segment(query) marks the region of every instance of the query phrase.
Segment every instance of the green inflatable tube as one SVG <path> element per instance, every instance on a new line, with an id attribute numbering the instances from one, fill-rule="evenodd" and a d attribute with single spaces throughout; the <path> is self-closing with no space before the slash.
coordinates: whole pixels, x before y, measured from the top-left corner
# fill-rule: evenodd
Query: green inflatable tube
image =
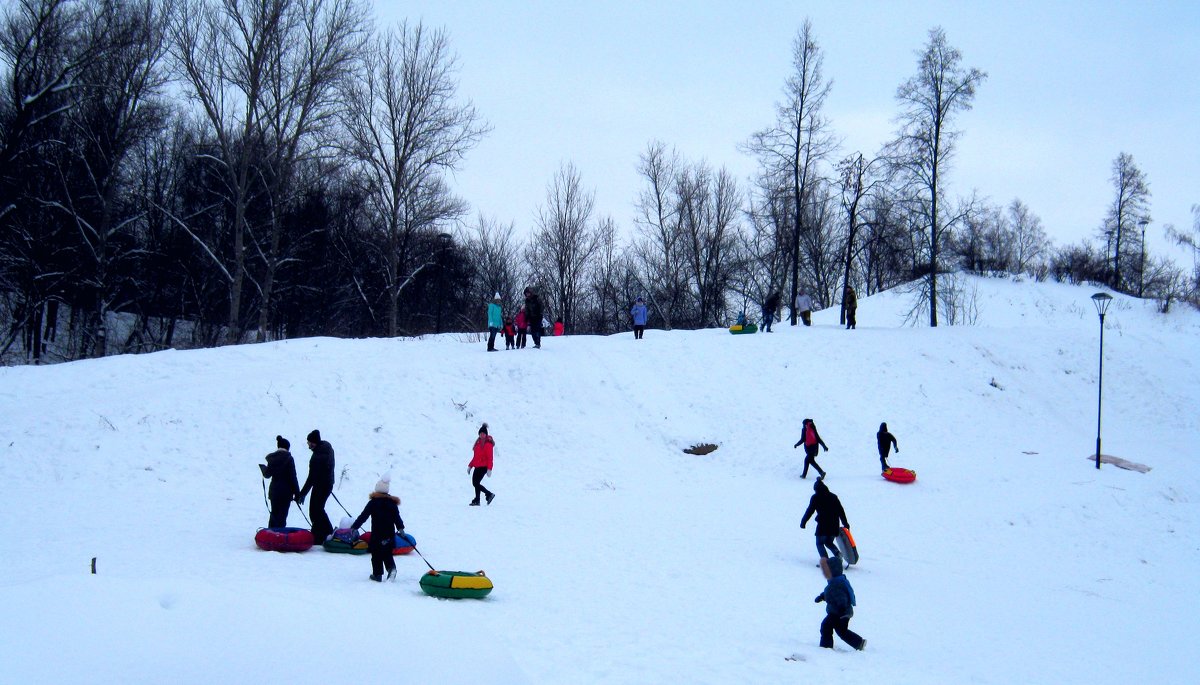
<path id="1" fill-rule="evenodd" d="M 429 571 L 421 577 L 420 582 L 421 588 L 425 593 L 434 597 L 456 599 L 479 599 L 487 596 L 494 587 L 490 579 L 481 571 L 475 572 L 443 571 Z"/>

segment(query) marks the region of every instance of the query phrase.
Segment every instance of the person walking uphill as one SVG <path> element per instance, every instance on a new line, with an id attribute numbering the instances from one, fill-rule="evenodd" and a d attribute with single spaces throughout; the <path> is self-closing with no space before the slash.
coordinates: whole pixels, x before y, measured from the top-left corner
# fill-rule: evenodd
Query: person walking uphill
<path id="1" fill-rule="evenodd" d="M 856 317 L 857 299 L 855 291 L 851 286 L 847 285 L 844 289 L 843 296 L 843 304 L 846 316 L 846 329 L 856 329 Z"/>
<path id="2" fill-rule="evenodd" d="M 335 530 L 325 511 L 325 505 L 333 489 L 335 464 L 334 451 L 330 443 L 321 439 L 320 430 L 314 430 L 307 435 L 307 444 L 312 453 L 309 464 L 309 471 L 304 485 L 295 500 L 302 505 L 311 489 L 312 495 L 310 502 L 310 517 L 314 541 L 319 545 Z"/>
<path id="3" fill-rule="evenodd" d="M 276 435 L 277 450 L 265 457 L 266 463 L 259 466 L 263 478 L 272 480 L 269 489 L 270 511 L 268 528 L 286 527 L 288 514 L 291 503 L 300 490 L 294 460 L 290 452 L 290 442 L 281 436 Z"/>
<path id="4" fill-rule="evenodd" d="M 780 291 L 776 290 L 769 295 L 765 301 L 762 308 L 763 318 L 763 328 L 764 332 L 772 332 L 771 327 L 774 321 L 780 302 L 782 295 Z"/>
<path id="5" fill-rule="evenodd" d="M 630 311 L 632 319 L 635 339 L 639 340 L 643 338 L 645 328 L 647 324 L 648 316 L 648 310 L 643 298 L 639 296 Z"/>
<path id="6" fill-rule="evenodd" d="M 534 344 L 534 348 L 540 348 L 540 342 L 543 331 L 543 306 L 541 300 L 531 287 L 526 287 L 524 291 L 525 303 L 525 317 L 530 329 L 530 334 Z"/>
<path id="7" fill-rule="evenodd" d="M 890 468 L 887 463 L 887 458 L 890 450 L 893 446 L 897 454 L 899 452 L 898 445 L 895 437 L 888 430 L 886 423 L 881 423 L 877 436 L 878 449 L 881 466 L 881 471 L 886 471 Z"/>
<path id="8" fill-rule="evenodd" d="M 498 292 L 494 296 L 493 302 L 489 303 L 487 309 L 488 326 L 489 332 L 487 351 L 496 351 L 495 342 L 497 335 L 504 326 L 502 314 L 502 309 L 500 304 L 501 298 Z"/>
<path id="9" fill-rule="evenodd" d="M 493 457 L 494 441 L 488 431 L 488 423 L 483 423 L 479 430 L 477 439 L 473 447 L 473 456 L 468 466 L 468 471 L 471 475 L 475 494 L 469 506 L 479 506 L 481 493 L 485 496 L 488 506 L 496 495 L 482 485 L 483 476 L 489 476 L 493 468 Z"/>
<path id="10" fill-rule="evenodd" d="M 806 478 L 810 465 L 818 472 L 820 478 L 824 478 L 826 473 L 815 461 L 818 451 L 818 446 L 822 448 L 827 452 L 828 448 L 819 435 L 812 419 L 805 418 L 802 425 L 802 438 L 794 445 L 794 449 L 803 443 L 805 450 L 805 458 L 802 478 Z"/>
<path id="11" fill-rule="evenodd" d="M 856 601 L 853 589 L 843 572 L 842 562 L 836 558 L 828 561 L 822 560 L 822 570 L 826 573 L 827 584 L 823 592 L 814 599 L 816 603 L 826 602 L 826 615 L 820 626 L 820 647 L 832 649 L 834 633 L 854 649 L 861 651 L 865 649 L 866 640 L 849 629 L 849 622 L 854 613 Z"/>
<path id="12" fill-rule="evenodd" d="M 835 558 L 840 559 L 841 555 L 834 542 L 840 531 L 840 524 L 847 528 L 850 527 L 843 508 L 839 498 L 827 488 L 823 480 L 819 479 L 814 485 L 814 495 L 810 498 L 810 502 L 801 521 L 801 529 L 805 528 L 809 518 L 816 514 L 816 527 L 815 536 L 818 553 L 821 558 L 827 558 L 826 549 L 831 550 Z"/>
<path id="13" fill-rule="evenodd" d="M 527 320 L 524 307 L 517 314 L 514 320 L 517 336 L 515 346 L 518 349 L 523 349 L 526 345 L 528 326 Z"/>
<path id="14" fill-rule="evenodd" d="M 404 535 L 404 523 L 398 511 L 400 499 L 389 494 L 390 484 L 390 477 L 385 475 L 377 483 L 364 509 L 350 527 L 357 530 L 370 516 L 371 522 L 371 537 L 368 543 L 368 550 L 371 556 L 372 572 L 369 579 L 381 583 L 386 568 L 388 581 L 395 579 L 396 567 L 393 554 L 396 535 Z"/>

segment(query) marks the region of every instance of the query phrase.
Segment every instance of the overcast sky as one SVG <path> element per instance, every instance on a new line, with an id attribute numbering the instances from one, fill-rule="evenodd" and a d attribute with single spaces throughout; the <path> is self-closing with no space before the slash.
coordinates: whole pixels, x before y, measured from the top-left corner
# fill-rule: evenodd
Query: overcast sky
<path id="1" fill-rule="evenodd" d="M 839 156 L 859 150 L 870 156 L 895 133 L 896 87 L 913 74 L 930 28 L 941 25 L 966 65 L 988 72 L 972 109 L 956 118 L 963 134 L 949 179 L 951 196 L 967 196 L 974 189 L 999 205 L 1020 197 L 1040 216 L 1057 245 L 1093 237 L 1113 196 L 1111 165 L 1120 152 L 1129 152 L 1150 181 L 1152 222 L 1146 236 L 1152 250 L 1162 244 L 1162 226 L 1191 227 L 1191 207 L 1200 197 L 1200 1 L 1137 2 L 871 2 L 583 0 L 530 1 L 438 0 L 376 1 L 381 23 L 408 20 L 446 29 L 460 62 L 461 92 L 494 128 L 451 182 L 476 212 L 513 224 L 525 235 L 546 200 L 546 186 L 563 163 L 572 162 L 595 195 L 598 214 L 611 215 L 627 236 L 633 224 L 635 198 L 642 185 L 636 171 L 638 158 L 651 140 L 660 140 L 688 159 L 726 167 L 740 179 L 752 177 L 757 163 L 738 149 L 754 131 L 771 125 L 791 64 L 791 45 L 807 16 L 825 56 L 824 71 L 833 84 L 825 111 L 843 144 Z"/>

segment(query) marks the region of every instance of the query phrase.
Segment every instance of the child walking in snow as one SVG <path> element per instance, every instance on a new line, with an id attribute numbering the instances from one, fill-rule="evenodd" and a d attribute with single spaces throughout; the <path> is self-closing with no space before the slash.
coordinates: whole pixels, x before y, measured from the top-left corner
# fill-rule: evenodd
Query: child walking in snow
<path id="1" fill-rule="evenodd" d="M 802 478 L 806 478 L 810 466 L 816 469 L 820 478 L 824 478 L 826 473 L 815 461 L 819 446 L 827 452 L 828 448 L 819 435 L 811 418 L 805 418 L 802 425 L 802 438 L 795 444 L 794 448 L 804 445 L 806 455 L 802 474 Z"/>
<path id="2" fill-rule="evenodd" d="M 493 469 L 493 455 L 494 441 L 488 431 L 488 426 L 486 422 L 479 428 L 478 437 L 473 447 L 473 456 L 468 466 L 468 472 L 472 474 L 472 481 L 475 494 L 474 499 L 470 502 L 470 506 L 479 506 L 481 493 L 485 496 L 487 505 L 491 503 L 494 498 L 495 494 L 482 485 L 482 480 L 485 475 L 490 477 L 490 473 Z"/>
<path id="3" fill-rule="evenodd" d="M 865 650 L 866 640 L 848 628 L 848 624 L 854 612 L 853 608 L 856 604 L 854 592 L 848 580 L 844 575 L 841 559 L 835 558 L 830 560 L 822 559 L 821 563 L 823 572 L 828 580 L 827 584 L 823 592 L 814 599 L 815 603 L 826 602 L 826 615 L 820 626 L 820 647 L 833 649 L 833 634 L 835 633 L 850 646 L 859 651 Z"/>
<path id="4" fill-rule="evenodd" d="M 899 452 L 898 445 L 895 437 L 888 430 L 886 422 L 880 424 L 879 430 L 877 433 L 877 442 L 879 455 L 881 466 L 881 470 L 886 472 L 890 468 L 886 461 L 890 450 L 893 446 L 897 454 Z"/>
<path id="5" fill-rule="evenodd" d="M 377 484 L 362 512 L 351 525 L 351 529 L 358 529 L 370 516 L 372 529 L 368 549 L 371 557 L 372 571 L 370 580 L 381 582 L 386 568 L 388 580 L 393 580 L 397 571 L 393 555 L 396 534 L 404 535 L 404 524 L 398 509 L 400 498 L 389 495 L 390 476 L 385 475 Z"/>

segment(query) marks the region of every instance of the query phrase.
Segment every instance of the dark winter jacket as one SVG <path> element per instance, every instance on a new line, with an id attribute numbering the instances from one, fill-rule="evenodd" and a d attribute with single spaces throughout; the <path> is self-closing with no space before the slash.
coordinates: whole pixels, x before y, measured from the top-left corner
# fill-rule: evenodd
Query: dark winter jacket
<path id="1" fill-rule="evenodd" d="M 822 480 L 818 480 L 814 485 L 815 494 L 811 497 L 809 506 L 802 518 L 801 524 L 803 528 L 815 511 L 817 527 L 814 535 L 821 536 L 838 536 L 841 526 L 850 527 L 846 515 L 838 497 L 829 490 Z"/>
<path id="2" fill-rule="evenodd" d="M 882 426 L 877 434 L 878 449 L 880 456 L 886 458 L 893 447 L 898 451 L 898 444 L 895 437 L 887 430 L 886 423 L 880 425 Z"/>
<path id="3" fill-rule="evenodd" d="M 526 320 L 533 326 L 540 326 L 543 319 L 543 306 L 538 294 L 531 292 L 525 297 L 525 314 Z"/>
<path id="4" fill-rule="evenodd" d="M 763 312 L 772 315 L 778 310 L 781 298 L 781 294 L 779 291 L 775 291 L 768 296 L 763 306 Z"/>
<path id="5" fill-rule="evenodd" d="M 269 496 L 272 500 L 293 498 L 299 491 L 297 474 L 293 457 L 287 450 L 280 449 L 266 456 L 266 465 L 260 465 L 263 477 L 271 479 L 269 490 Z"/>
<path id="6" fill-rule="evenodd" d="M 837 557 L 828 560 L 831 576 L 822 594 L 815 598 L 817 602 L 824 601 L 827 605 L 826 610 L 828 615 L 843 618 L 849 618 L 853 616 L 856 601 L 852 587 L 843 573 L 842 563 Z"/>
<path id="7" fill-rule="evenodd" d="M 310 490 L 316 490 L 324 492 L 333 492 L 335 465 L 334 451 L 329 441 L 321 440 L 312 450 L 312 455 L 310 459 L 308 476 L 300 494 L 302 498 L 307 496 Z"/>
<path id="8" fill-rule="evenodd" d="M 395 533 L 404 533 L 404 524 L 398 509 L 400 499 L 385 493 L 373 492 L 362 512 L 354 521 L 351 528 L 356 529 L 360 528 L 369 516 L 371 520 L 371 537 L 368 545 L 370 550 L 375 551 L 394 546 Z"/>

